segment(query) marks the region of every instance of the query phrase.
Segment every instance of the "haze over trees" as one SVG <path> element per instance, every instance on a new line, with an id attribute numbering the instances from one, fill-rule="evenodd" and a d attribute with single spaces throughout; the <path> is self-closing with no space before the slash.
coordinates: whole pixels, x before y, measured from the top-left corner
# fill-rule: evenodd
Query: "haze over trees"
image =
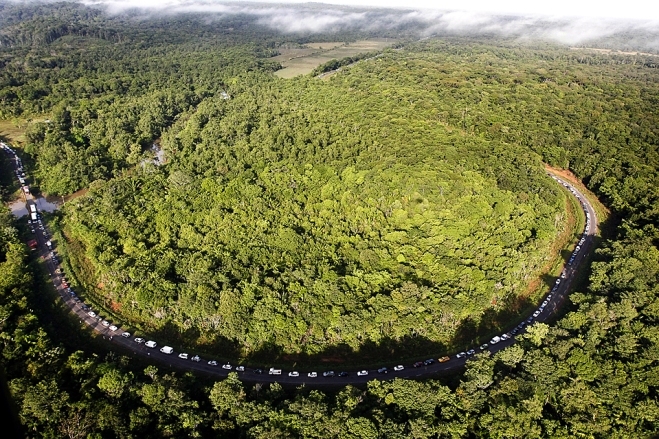
<path id="1" fill-rule="evenodd" d="M 148 365 L 96 343 L 59 310 L 38 264 L 22 244 L 30 233 L 4 209 L 0 213 L 0 362 L 27 437 L 495 437 L 652 437 L 659 428 L 658 386 L 659 234 L 658 72 L 652 58 L 579 52 L 539 43 L 448 38 L 414 42 L 346 68 L 326 81 L 305 77 L 281 81 L 270 74 L 277 66 L 268 60 L 283 37 L 233 16 L 231 32 L 199 22 L 194 16 L 133 23 L 79 6 L 63 4 L 24 8 L 25 16 L 4 15 L 11 26 L 1 41 L 14 43 L 0 51 L 0 115 L 33 119 L 23 151 L 40 190 L 60 195 L 88 187 L 87 194 L 67 204 L 54 223 L 76 288 L 126 321 L 189 344 L 247 356 L 255 352 L 320 355 L 342 347 L 341 353 L 394 342 L 455 346 L 484 328 L 505 324 L 491 314 L 494 307 L 513 303 L 550 257 L 550 245 L 566 223 L 565 197 L 543 171 L 542 162 L 572 170 L 620 218 L 599 246 L 582 288 L 573 294 L 563 316 L 550 325 L 536 325 L 512 347 L 492 356 L 478 354 L 461 375 L 440 380 L 372 382 L 364 389 L 348 386 L 335 391 L 245 385 L 235 375 L 219 382 Z M 147 151 L 155 141 L 165 152 L 165 164 L 156 167 Z M 5 154 L 0 154 L 1 169 L 9 169 Z"/>

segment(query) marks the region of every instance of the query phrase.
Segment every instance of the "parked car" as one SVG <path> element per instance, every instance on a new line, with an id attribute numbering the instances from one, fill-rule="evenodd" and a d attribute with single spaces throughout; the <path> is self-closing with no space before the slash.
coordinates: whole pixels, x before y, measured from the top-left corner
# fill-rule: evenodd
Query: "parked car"
<path id="1" fill-rule="evenodd" d="M 413 363 L 413 367 L 417 368 L 418 367 L 424 366 L 424 363 L 420 361 Z"/>
<path id="2" fill-rule="evenodd" d="M 96 313 L 92 311 L 90 311 L 87 313 L 90 317 L 94 318 L 96 317 Z"/>
<path id="3" fill-rule="evenodd" d="M 139 344 L 143 343 L 146 341 L 142 338 L 138 338 L 140 337 L 136 338 L 135 337 L 134 342 L 135 342 Z"/>
<path id="4" fill-rule="evenodd" d="M 308 375 L 308 377 L 313 378 L 317 377 L 317 373 L 315 372 L 309 372 Z"/>
<path id="5" fill-rule="evenodd" d="M 400 371 L 404 370 L 404 366 L 402 365 L 398 365 L 394 367 L 394 371 Z"/>
<path id="6" fill-rule="evenodd" d="M 243 372 L 245 371 L 245 367 L 241 365 L 238 366 L 234 369 L 239 372 Z"/>
<path id="7" fill-rule="evenodd" d="M 268 373 L 271 375 L 281 375 L 282 371 L 281 369 L 270 368 Z"/>
<path id="8" fill-rule="evenodd" d="M 446 362 L 450 360 L 450 357 L 449 356 L 446 356 L 439 358 L 438 362 L 442 363 Z"/>
<path id="9" fill-rule="evenodd" d="M 465 357 L 466 357 L 466 353 L 465 352 L 461 352 L 457 354 L 456 357 L 458 359 Z"/>
<path id="10" fill-rule="evenodd" d="M 504 340 L 508 340 L 510 337 L 510 335 L 506 333 L 505 333 L 501 335 L 501 339 Z"/>
<path id="11" fill-rule="evenodd" d="M 232 366 L 228 363 L 223 365 L 222 364 L 222 368 L 226 370 L 231 370 L 232 368 Z"/>
<path id="12" fill-rule="evenodd" d="M 111 325 L 110 327 L 109 325 L 109 329 L 112 331 L 117 331 L 118 329 L 119 328 L 115 325 Z"/>
<path id="13" fill-rule="evenodd" d="M 541 312 L 538 310 L 537 310 L 533 313 L 533 317 L 537 317 L 539 316 Z"/>
<path id="14" fill-rule="evenodd" d="M 131 334 L 128 332 L 124 332 L 120 335 L 125 338 L 130 338 Z"/>
<path id="15" fill-rule="evenodd" d="M 187 360 L 188 358 L 188 354 L 186 353 L 180 353 L 178 356 L 179 358 Z"/>
<path id="16" fill-rule="evenodd" d="M 433 359 L 428 359 L 424 361 L 424 365 L 427 366 L 431 365 L 435 363 L 435 360 Z"/>
<path id="17" fill-rule="evenodd" d="M 349 376 L 349 373 L 344 371 L 338 373 L 338 377 L 345 377 Z"/>
<path id="18" fill-rule="evenodd" d="M 197 355 L 194 356 L 190 359 L 195 362 L 200 362 L 201 360 L 201 358 Z"/>
<path id="19" fill-rule="evenodd" d="M 288 373 L 288 376 L 291 377 L 299 377 L 299 372 L 296 371 L 292 371 Z"/>
<path id="20" fill-rule="evenodd" d="M 107 327 L 111 326 L 110 325 L 110 323 L 108 321 L 104 320 L 101 322 L 102 326 Z"/>
<path id="21" fill-rule="evenodd" d="M 469 355 L 473 355 L 477 352 L 473 349 L 471 349 L 466 352 L 468 356 Z"/>
<path id="22" fill-rule="evenodd" d="M 209 365 L 213 366 L 217 366 L 218 362 L 214 360 L 210 360 L 206 363 Z"/>
<path id="23" fill-rule="evenodd" d="M 489 344 L 487 343 L 483 344 L 479 347 L 480 350 L 484 350 L 488 348 L 489 346 Z"/>
<path id="24" fill-rule="evenodd" d="M 382 367 L 378 369 L 377 372 L 381 374 L 387 374 L 388 372 L 388 371 L 387 367 Z"/>
<path id="25" fill-rule="evenodd" d="M 323 372 L 323 377 L 333 377 L 335 375 L 334 371 L 327 371 Z"/>
<path id="26" fill-rule="evenodd" d="M 357 372 L 357 376 L 366 376 L 368 375 L 368 371 L 366 370 L 362 370 Z"/>
<path id="27" fill-rule="evenodd" d="M 254 369 L 253 373 L 258 374 L 262 374 L 263 372 L 263 370 L 259 368 L 255 369 Z"/>
<path id="28" fill-rule="evenodd" d="M 501 338 L 498 336 L 496 336 L 492 338 L 489 343 L 492 345 L 496 344 L 501 341 Z"/>
<path id="29" fill-rule="evenodd" d="M 164 347 L 160 348 L 160 352 L 165 353 L 163 354 L 171 355 L 174 351 L 172 347 L 168 346 L 162 346 Z"/>
<path id="30" fill-rule="evenodd" d="M 158 344 L 154 341 L 147 341 L 145 344 L 146 347 L 151 348 L 155 348 L 157 345 Z"/>

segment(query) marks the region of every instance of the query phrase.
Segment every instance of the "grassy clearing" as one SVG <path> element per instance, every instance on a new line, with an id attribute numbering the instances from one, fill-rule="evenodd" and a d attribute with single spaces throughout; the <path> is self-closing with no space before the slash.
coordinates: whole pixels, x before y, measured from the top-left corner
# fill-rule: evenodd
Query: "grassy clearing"
<path id="1" fill-rule="evenodd" d="M 317 67 L 333 59 L 340 59 L 366 52 L 381 50 L 395 43 L 395 40 L 389 39 L 374 39 L 370 40 L 362 40 L 351 43 L 343 43 L 339 46 L 330 46 L 337 43 L 314 43 L 306 44 L 310 49 L 288 49 L 286 56 L 283 49 L 281 55 L 272 59 L 280 61 L 284 68 L 275 73 L 276 76 L 287 79 L 300 75 L 307 74 Z M 290 56 L 291 51 L 297 51 L 294 57 Z"/>
<path id="2" fill-rule="evenodd" d="M 25 131 L 27 127 L 27 121 L 23 120 L 0 120 L 0 139 L 3 139 L 12 144 L 21 144 L 25 142 Z"/>

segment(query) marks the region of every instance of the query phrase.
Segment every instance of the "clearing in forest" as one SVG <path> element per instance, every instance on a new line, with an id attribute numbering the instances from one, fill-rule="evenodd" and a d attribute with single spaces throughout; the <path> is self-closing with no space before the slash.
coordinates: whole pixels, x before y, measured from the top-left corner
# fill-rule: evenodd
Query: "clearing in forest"
<path id="1" fill-rule="evenodd" d="M 280 49 L 281 54 L 271 59 L 282 62 L 283 69 L 275 72 L 276 76 L 287 79 L 300 75 L 307 74 L 317 67 L 333 59 L 340 59 L 366 52 L 381 50 L 395 43 L 396 40 L 385 38 L 380 39 L 362 40 L 350 43 L 312 43 L 306 44 L 304 48 L 288 49 Z"/>

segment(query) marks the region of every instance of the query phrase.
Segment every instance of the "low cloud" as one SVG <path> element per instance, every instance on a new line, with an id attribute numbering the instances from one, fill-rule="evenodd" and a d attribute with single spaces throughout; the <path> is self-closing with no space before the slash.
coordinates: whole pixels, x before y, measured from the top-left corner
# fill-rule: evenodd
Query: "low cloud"
<path id="1" fill-rule="evenodd" d="M 274 5 L 265 3 L 201 0 L 78 0 L 84 5 L 104 7 L 110 14 L 128 14 L 132 16 L 147 15 L 203 14 L 205 19 L 220 19 L 227 16 L 241 15 L 253 18 L 257 24 L 284 33 L 320 33 L 363 30 L 368 31 L 406 29 L 414 29 L 420 36 L 439 35 L 487 35 L 524 38 L 539 38 L 567 44 L 582 44 L 615 35 L 628 34 L 627 41 L 637 43 L 642 40 L 642 50 L 659 50 L 659 20 L 619 20 L 600 18 L 585 18 L 560 16 L 498 15 L 459 10 L 451 11 L 403 9 L 381 9 L 338 6 L 315 3 Z M 630 35 L 639 33 L 644 36 L 640 39 Z"/>

